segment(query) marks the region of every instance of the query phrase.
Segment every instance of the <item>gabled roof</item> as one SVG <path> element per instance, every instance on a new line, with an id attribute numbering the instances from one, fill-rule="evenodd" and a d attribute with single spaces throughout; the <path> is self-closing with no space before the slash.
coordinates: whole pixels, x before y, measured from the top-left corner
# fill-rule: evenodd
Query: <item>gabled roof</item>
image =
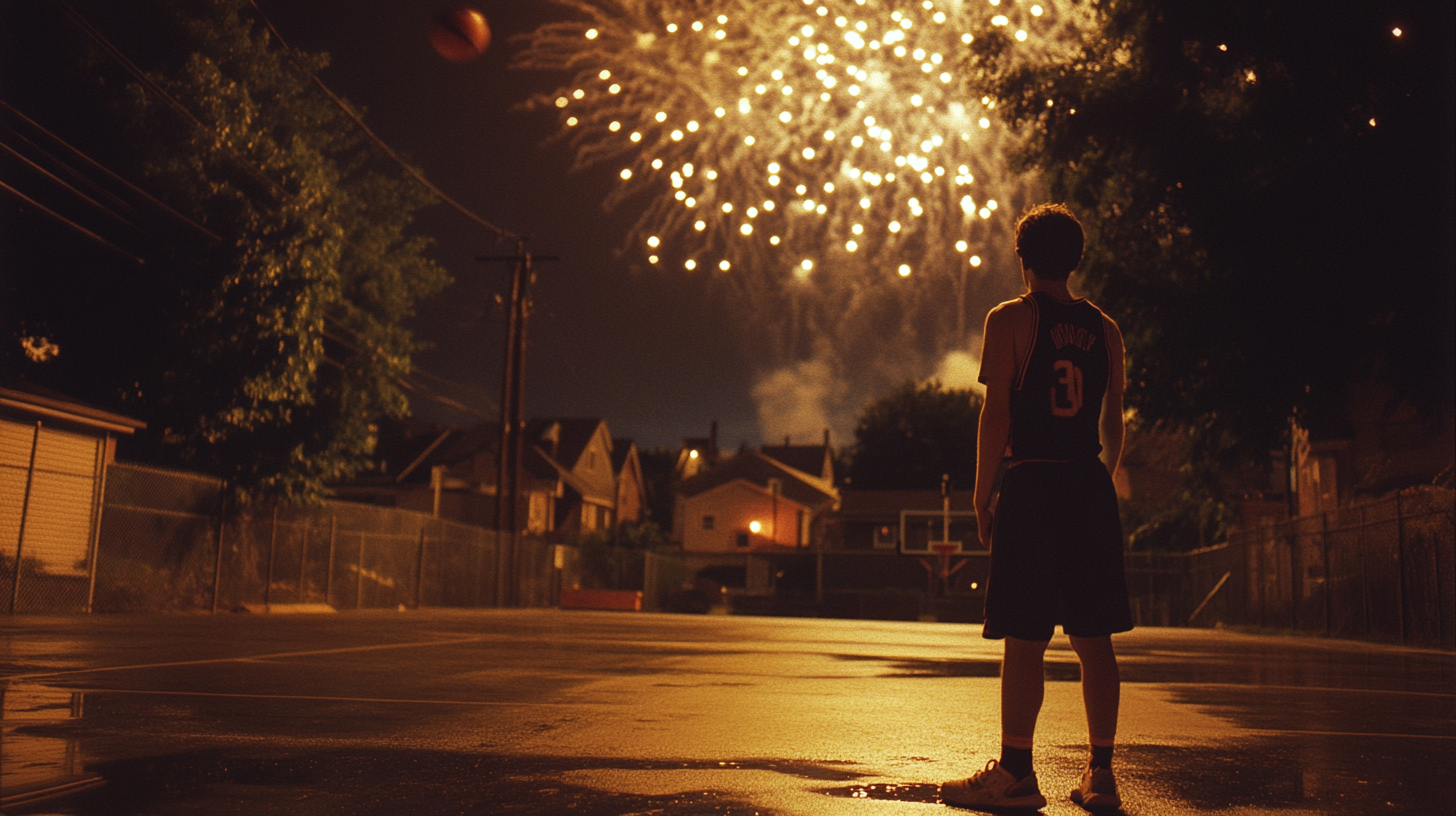
<path id="1" fill-rule="evenodd" d="M 760 450 L 765 455 L 798 470 L 817 476 L 824 477 L 826 468 L 832 468 L 832 455 L 828 445 L 821 444 L 817 445 L 800 445 L 762 446 Z"/>
<path id="2" fill-rule="evenodd" d="M 553 444 L 548 437 L 553 425 L 558 427 L 556 431 L 558 438 L 555 444 L 554 459 L 569 468 L 575 466 L 598 429 L 605 424 L 605 419 L 593 417 L 545 417 L 529 420 L 525 430 L 525 443 L 538 445 L 549 455 L 553 453 Z M 608 435 L 608 447 L 612 445 Z"/>
<path id="3" fill-rule="evenodd" d="M 829 482 L 814 475 L 799 470 L 755 451 L 745 451 L 678 484 L 677 492 L 686 497 L 692 497 L 737 480 L 742 480 L 766 489 L 770 479 L 779 479 L 782 486 L 781 495 L 800 504 L 813 507 L 835 500 L 839 494 Z"/>
<path id="4" fill-rule="evenodd" d="M 485 422 L 465 428 L 443 428 L 434 433 L 417 433 L 396 444 L 401 453 L 413 454 L 409 461 L 400 463 L 400 469 L 394 477 L 397 482 L 428 481 L 433 466 L 453 466 L 481 454 L 487 454 L 493 459 L 499 446 L 500 426 L 498 422 Z"/>
<path id="5" fill-rule="evenodd" d="M 525 470 L 538 478 L 559 480 L 582 496 L 591 495 L 590 485 L 558 461 L 551 458 L 549 454 L 538 445 L 530 445 L 525 455 Z"/>

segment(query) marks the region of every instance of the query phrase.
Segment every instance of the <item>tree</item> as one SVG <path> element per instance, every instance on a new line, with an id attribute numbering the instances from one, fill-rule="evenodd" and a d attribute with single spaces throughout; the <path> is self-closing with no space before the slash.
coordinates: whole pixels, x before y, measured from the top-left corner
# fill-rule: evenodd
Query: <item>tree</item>
<path id="1" fill-rule="evenodd" d="M 105 21 L 122 54 L 145 73 L 126 72 L 100 39 L 81 41 L 88 51 L 81 71 L 41 73 L 45 86 L 32 93 L 54 118 L 106 133 L 95 149 L 114 167 L 133 178 L 191 222 L 144 220 L 130 244 L 143 263 L 105 262 L 106 275 L 125 277 L 77 288 L 86 273 L 40 282 L 38 274 L 10 280 L 55 333 L 70 367 L 40 373 L 79 395 L 140 415 L 152 424 L 152 454 L 225 476 L 245 495 L 273 494 L 304 501 L 324 494 L 327 482 L 347 477 L 368 463 L 376 418 L 404 416 L 409 406 L 398 380 L 408 372 L 414 342 L 403 324 L 417 300 L 445 286 L 445 273 L 424 255 L 426 240 L 406 234 L 414 212 L 430 201 L 428 194 L 380 157 L 250 14 L 247 0 L 177 0 L 113 10 L 98 6 L 86 12 Z M 69 319 L 77 300 L 116 292 L 127 310 L 91 303 L 79 311 L 104 314 L 97 324 Z M 76 42 L 85 25 L 53 17 L 63 41 Z M 303 68 L 316 73 L 328 63 L 324 55 L 302 55 Z M 26 257 L 38 264 L 49 249 L 41 245 Z"/>
<path id="2" fill-rule="evenodd" d="M 1449 409 L 1452 386 L 1452 161 L 1451 8 L 1449 4 L 1235 0 L 1185 4 L 1171 0 L 1105 0 L 1095 6 L 1096 23 L 1062 58 L 1034 66 L 1013 61 L 1004 28 L 977 33 L 968 62 L 977 95 L 990 94 L 1001 117 L 1027 129 L 1019 163 L 1044 175 L 1054 197 L 1070 202 L 1089 228 L 1089 249 L 1082 266 L 1088 288 L 1123 327 L 1131 363 L 1128 402 L 1143 419 L 1193 431 L 1201 461 L 1225 465 L 1263 460 L 1280 442 L 1292 409 L 1337 409 L 1361 381 L 1383 379 L 1409 404 L 1431 412 Z"/>
<path id="3" fill-rule="evenodd" d="M 650 449 L 639 450 L 639 460 L 644 481 L 646 516 L 662 530 L 671 530 L 673 526 L 673 515 L 675 507 L 675 497 L 673 481 L 677 452 L 663 446 L 657 446 Z"/>
<path id="4" fill-rule="evenodd" d="M 973 486 L 976 468 L 976 440 L 982 399 L 971 390 L 945 389 L 937 379 L 921 384 L 909 381 L 893 392 L 869 404 L 860 418 L 855 429 L 856 440 L 849 469 L 849 487 L 860 489 L 939 489 L 943 474 L 949 474 L 953 488 L 967 490 Z"/>

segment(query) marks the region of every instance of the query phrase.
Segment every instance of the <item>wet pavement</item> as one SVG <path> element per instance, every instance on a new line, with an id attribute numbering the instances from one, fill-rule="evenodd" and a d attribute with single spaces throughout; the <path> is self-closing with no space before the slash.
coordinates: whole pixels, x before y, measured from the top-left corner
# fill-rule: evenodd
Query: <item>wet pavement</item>
<path id="1" fill-rule="evenodd" d="M 974 625 L 513 610 L 297 615 L 14 617 L 0 627 L 0 810 L 7 814 L 547 814 L 696 816 L 963 813 L 939 803 L 937 781 L 977 771 L 998 749 L 998 644 L 981 639 Z M 1116 637 L 1124 680 L 1117 767 L 1127 813 L 1451 814 L 1456 804 L 1456 655 L 1375 645 L 1191 630 L 1143 629 Z M 1084 814 L 1065 797 L 1079 775 L 1086 751 L 1076 660 L 1063 638 L 1051 646 L 1036 759 L 1049 814 Z"/>

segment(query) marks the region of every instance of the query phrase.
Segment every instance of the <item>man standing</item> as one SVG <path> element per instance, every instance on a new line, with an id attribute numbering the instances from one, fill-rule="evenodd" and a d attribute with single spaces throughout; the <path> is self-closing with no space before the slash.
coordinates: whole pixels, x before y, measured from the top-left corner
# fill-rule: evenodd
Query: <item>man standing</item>
<path id="1" fill-rule="evenodd" d="M 1080 223 L 1063 205 L 1045 204 L 1033 208 L 1016 225 L 1016 248 L 1028 294 L 994 308 L 986 319 L 980 381 L 987 387 L 979 425 L 975 503 L 981 544 L 991 551 L 983 637 L 1005 640 L 1001 682 L 1002 756 L 969 778 L 942 784 L 943 801 L 966 807 L 1043 807 L 1046 803 L 1032 766 L 1034 730 L 1044 694 L 1043 657 L 1056 625 L 1061 625 L 1079 659 L 1091 749 L 1088 765 L 1071 800 L 1090 809 L 1121 807 L 1111 766 L 1118 714 L 1120 679 L 1110 635 L 1132 629 L 1122 557 L 1122 535 L 1112 478 L 1123 447 L 1123 341 L 1117 325 L 1089 301 L 1071 296 L 1067 280 L 1081 261 L 1084 237 Z M 1004 459 L 1006 468 L 993 521 L 991 506 L 993 483 Z"/>

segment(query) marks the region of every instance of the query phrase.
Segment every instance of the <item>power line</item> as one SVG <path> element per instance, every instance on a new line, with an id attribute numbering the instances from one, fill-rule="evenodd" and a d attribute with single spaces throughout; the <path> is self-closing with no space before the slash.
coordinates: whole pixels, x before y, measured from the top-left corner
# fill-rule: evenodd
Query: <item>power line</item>
<path id="1" fill-rule="evenodd" d="M 0 180 L 0 188 L 20 199 L 33 208 L 130 261 L 138 265 L 145 265 L 145 259 L 132 254 L 95 233 L 76 223 L 68 218 L 36 201 L 20 191 Z"/>
<path id="2" fill-rule="evenodd" d="M 412 177 L 442 201 L 469 219 L 495 233 L 498 240 L 517 240 L 520 236 L 496 226 L 462 205 L 431 182 L 401 157 L 363 122 L 361 118 L 339 97 L 305 66 L 293 48 L 288 45 L 276 28 L 258 6 L 255 0 L 248 1 L 260 19 L 280 45 L 298 70 L 313 81 L 346 116 L 383 151 Z"/>
<path id="3" fill-rule="evenodd" d="M 69 143 L 4 100 L 0 98 L 0 106 L 93 168 L 99 171 L 182 222 L 215 241 L 223 240 L 219 235 L 178 211 L 139 186 L 108 168 Z M 8 127 L 22 139 L 58 165 L 66 168 L 77 178 L 86 178 L 78 172 L 33 143 L 12 126 Z"/>

